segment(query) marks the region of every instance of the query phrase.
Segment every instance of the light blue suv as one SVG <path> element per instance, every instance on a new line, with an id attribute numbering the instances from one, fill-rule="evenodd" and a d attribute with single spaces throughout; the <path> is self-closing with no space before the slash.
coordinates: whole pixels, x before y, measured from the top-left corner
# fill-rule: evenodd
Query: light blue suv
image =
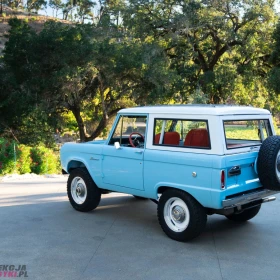
<path id="1" fill-rule="evenodd" d="M 170 238 L 180 241 L 190 240 L 198 236 L 206 225 L 207 215 L 220 214 L 233 221 L 244 222 L 254 217 L 259 212 L 262 203 L 276 200 L 272 195 L 280 190 L 280 137 L 275 136 L 271 114 L 267 110 L 243 106 L 209 105 L 175 105 L 171 106 L 149 106 L 120 110 L 107 140 L 84 143 L 66 143 L 61 149 L 61 159 L 63 171 L 70 174 L 67 185 L 67 191 L 70 202 L 76 210 L 84 212 L 97 208 L 103 193 L 120 192 L 133 195 L 137 198 L 147 198 L 158 204 L 158 219 L 163 230 Z"/>

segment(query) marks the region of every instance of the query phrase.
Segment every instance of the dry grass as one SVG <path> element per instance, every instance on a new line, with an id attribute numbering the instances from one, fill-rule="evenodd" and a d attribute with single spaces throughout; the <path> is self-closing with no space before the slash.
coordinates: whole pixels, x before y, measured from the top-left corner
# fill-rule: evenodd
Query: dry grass
<path id="1" fill-rule="evenodd" d="M 44 23 L 49 20 L 54 20 L 62 22 L 69 23 L 68 21 L 58 19 L 53 17 L 35 14 L 19 10 L 16 11 L 11 9 L 7 7 L 3 7 L 3 16 L 0 16 L 0 55 L 4 47 L 5 43 L 8 39 L 4 36 L 7 35 L 10 28 L 8 24 L 9 19 L 16 17 L 16 18 L 26 20 L 30 26 L 38 32 L 42 30 Z"/>

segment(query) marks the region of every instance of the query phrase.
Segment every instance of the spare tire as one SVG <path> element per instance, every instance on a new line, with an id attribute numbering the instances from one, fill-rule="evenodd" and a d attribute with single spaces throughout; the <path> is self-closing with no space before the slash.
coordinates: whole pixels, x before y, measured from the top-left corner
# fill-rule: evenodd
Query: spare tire
<path id="1" fill-rule="evenodd" d="M 257 161 L 257 167 L 259 179 L 264 188 L 277 191 L 280 191 L 280 136 L 269 136 L 262 144 L 259 153 Z"/>

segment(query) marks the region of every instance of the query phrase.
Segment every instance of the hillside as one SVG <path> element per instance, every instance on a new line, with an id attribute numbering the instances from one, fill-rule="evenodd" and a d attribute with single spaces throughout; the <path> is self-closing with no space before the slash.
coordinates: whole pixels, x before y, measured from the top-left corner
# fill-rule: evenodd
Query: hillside
<path id="1" fill-rule="evenodd" d="M 4 48 L 5 43 L 7 40 L 7 38 L 5 38 L 5 35 L 8 34 L 9 28 L 8 22 L 10 18 L 16 17 L 20 19 L 26 20 L 30 26 L 39 32 L 43 27 L 44 23 L 48 20 L 54 20 L 63 22 L 68 23 L 68 21 L 61 20 L 53 17 L 36 14 L 25 12 L 27 11 L 22 11 L 18 10 L 16 11 L 4 6 L 3 9 L 4 16 L 0 16 L 0 54 Z"/>

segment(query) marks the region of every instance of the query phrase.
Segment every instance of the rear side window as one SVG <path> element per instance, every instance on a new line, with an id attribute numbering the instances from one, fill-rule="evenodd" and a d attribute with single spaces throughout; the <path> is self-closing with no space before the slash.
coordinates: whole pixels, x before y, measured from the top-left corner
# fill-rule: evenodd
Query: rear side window
<path id="1" fill-rule="evenodd" d="M 153 144 L 163 146 L 187 147 L 205 149 L 210 149 L 210 139 L 208 129 L 208 124 L 206 120 L 194 120 L 172 119 L 155 119 L 154 129 Z"/>
<path id="2" fill-rule="evenodd" d="M 224 121 L 224 129 L 227 149 L 241 148 L 244 147 L 259 145 L 268 137 L 272 135 L 272 132 L 269 120 L 268 119 L 264 120 L 232 120 Z"/>

